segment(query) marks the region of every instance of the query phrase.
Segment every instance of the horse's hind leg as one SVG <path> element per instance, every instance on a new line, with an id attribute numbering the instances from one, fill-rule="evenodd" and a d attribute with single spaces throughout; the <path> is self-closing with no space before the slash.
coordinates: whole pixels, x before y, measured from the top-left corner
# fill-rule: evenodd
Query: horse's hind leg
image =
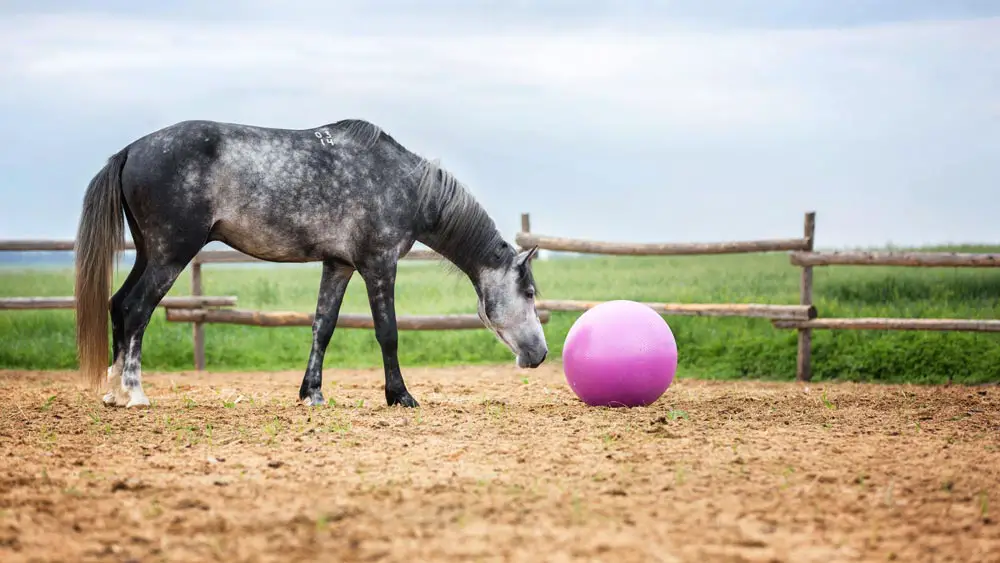
<path id="1" fill-rule="evenodd" d="M 110 390 L 104 397 L 105 404 L 113 404 L 120 399 L 127 404 L 127 397 L 115 397 L 115 391 L 121 389 L 121 378 L 124 362 L 124 318 L 123 303 L 144 271 L 147 263 L 144 240 L 129 207 L 126 205 L 124 211 L 136 250 L 134 264 L 129 274 L 120 288 L 112 297 L 109 305 L 112 328 L 112 364 L 108 369 L 107 381 Z"/>
<path id="2" fill-rule="evenodd" d="M 134 264 L 129 274 L 123 284 L 110 300 L 110 313 L 112 328 L 112 345 L 113 357 L 112 364 L 108 369 L 108 384 L 110 389 L 103 399 L 106 404 L 114 404 L 120 401 L 125 404 L 129 398 L 121 393 L 121 379 L 124 363 L 124 314 L 123 305 L 126 298 L 135 286 L 146 267 L 146 256 L 137 243 L 137 250 Z"/>
<path id="3" fill-rule="evenodd" d="M 335 261 L 324 262 L 313 326 L 313 340 L 305 373 L 300 387 L 299 398 L 307 405 L 320 405 L 324 403 L 322 391 L 322 371 L 325 352 L 336 327 L 343 298 L 354 271 L 354 267 Z"/>
<path id="4" fill-rule="evenodd" d="M 127 407 L 148 406 L 149 401 L 141 385 L 141 348 L 145 330 L 156 307 L 169 290 L 177 278 L 204 243 L 184 245 L 184 252 L 172 252 L 170 258 L 166 259 L 162 256 L 148 256 L 146 267 L 129 293 L 122 302 L 123 321 L 122 325 L 123 359 L 123 368 L 119 387 L 111 389 L 115 398 L 114 405 Z"/>

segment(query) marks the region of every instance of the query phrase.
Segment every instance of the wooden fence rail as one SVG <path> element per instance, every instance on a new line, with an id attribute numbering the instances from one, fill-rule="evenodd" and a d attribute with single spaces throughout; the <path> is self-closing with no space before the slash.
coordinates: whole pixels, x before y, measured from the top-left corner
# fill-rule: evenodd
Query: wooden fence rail
<path id="1" fill-rule="evenodd" d="M 228 309 L 210 310 L 182 309 L 167 309 L 166 314 L 167 321 L 183 322 L 223 323 L 267 327 L 302 326 L 312 326 L 314 313 L 291 311 L 271 311 Z M 476 314 L 458 314 L 456 315 L 411 315 L 397 317 L 397 327 L 401 330 L 450 330 L 485 329 L 484 325 Z M 338 317 L 337 328 L 350 328 L 371 329 L 375 327 L 371 315 L 341 313 Z M 548 311 L 539 311 L 538 317 L 543 324 L 548 322 L 550 315 Z"/>
<path id="2" fill-rule="evenodd" d="M 71 240 L 50 240 L 25 239 L 21 240 L 6 240 L 0 241 L 0 251 L 15 251 L 19 252 L 42 251 L 73 251 L 75 248 L 75 241 Z M 126 240 L 124 250 L 135 250 L 134 243 Z"/>
<path id="3" fill-rule="evenodd" d="M 796 320 L 808 320 L 816 317 L 816 308 L 811 306 L 789 305 L 755 304 L 705 304 L 683 303 L 663 303 L 646 302 L 642 303 L 663 315 L 729 317 L 739 317 Z M 587 310 L 601 303 L 601 301 L 555 300 L 538 300 L 535 307 L 540 310 L 577 312 Z"/>
<path id="4" fill-rule="evenodd" d="M 919 252 L 797 252 L 790 255 L 792 264 L 803 267 L 841 265 L 870 266 L 935 267 L 958 267 L 983 268 L 1000 267 L 1000 254 L 979 253 Z"/>
<path id="5" fill-rule="evenodd" d="M 0 310 L 36 310 L 75 309 L 75 297 L 24 297 L 0 298 Z M 174 297 L 164 297 L 158 306 L 165 309 L 199 309 L 211 307 L 232 307 L 236 305 L 237 297 L 233 296 L 224 296 Z"/>
<path id="6" fill-rule="evenodd" d="M 574 239 L 540 235 L 522 231 L 517 234 L 515 239 L 518 245 L 525 248 L 535 245 L 542 249 L 553 251 L 563 251 L 594 254 L 639 256 L 703 255 L 802 250 L 806 250 L 810 248 L 807 240 L 798 238 L 750 241 L 698 243 L 629 243 L 609 242 Z"/>
<path id="7" fill-rule="evenodd" d="M 256 258 L 238 251 L 230 250 L 203 250 L 194 258 L 193 264 L 230 263 L 253 263 L 270 262 Z M 443 258 L 435 252 L 423 249 L 413 249 L 402 258 L 405 260 L 439 260 Z"/>
<path id="8" fill-rule="evenodd" d="M 25 252 L 36 252 L 73 251 L 75 247 L 75 240 L 39 240 L 25 239 L 23 240 L 0 240 L 0 251 Z M 235 250 L 201 250 L 191 262 L 204 264 L 211 263 L 240 263 L 267 262 Z M 409 260 L 433 260 L 442 258 L 437 253 L 424 249 L 413 249 L 402 258 Z M 126 240 L 123 249 L 128 250 L 136 250 L 133 241 Z"/>
<path id="9" fill-rule="evenodd" d="M 779 319 L 771 322 L 776 328 L 809 329 L 857 330 L 910 330 L 935 331 L 1000 332 L 1000 320 L 906 318 L 818 318 L 806 321 Z"/>

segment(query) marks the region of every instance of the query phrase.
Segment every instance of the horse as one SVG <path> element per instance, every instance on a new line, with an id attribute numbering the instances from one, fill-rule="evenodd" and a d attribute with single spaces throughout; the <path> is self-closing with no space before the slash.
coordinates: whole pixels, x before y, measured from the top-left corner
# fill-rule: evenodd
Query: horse
<path id="1" fill-rule="evenodd" d="M 84 195 L 75 248 L 76 338 L 80 373 L 95 386 L 108 382 L 105 405 L 128 408 L 150 406 L 141 381 L 142 341 L 152 313 L 190 261 L 208 243 L 216 240 L 260 260 L 283 263 L 322 262 L 322 270 L 312 330 L 312 342 L 298 396 L 305 405 L 323 405 L 322 372 L 324 355 L 334 332 L 345 291 L 355 270 L 364 281 L 383 363 L 386 405 L 418 408 L 404 381 L 399 362 L 394 293 L 398 262 L 419 240 L 466 276 L 476 291 L 479 320 L 514 354 L 518 368 L 537 368 L 545 359 L 549 348 L 535 307 L 536 288 L 531 263 L 538 246 L 519 250 L 506 241 L 485 209 L 451 172 L 403 146 L 379 126 L 361 119 L 345 119 L 317 127 L 290 129 L 206 120 L 181 121 L 139 137 L 111 156 L 90 181 Z M 135 262 L 120 288 L 109 298 L 115 255 L 124 248 L 124 222 L 128 225 L 135 247 Z M 111 320 L 111 361 L 108 365 L 108 316 Z"/>

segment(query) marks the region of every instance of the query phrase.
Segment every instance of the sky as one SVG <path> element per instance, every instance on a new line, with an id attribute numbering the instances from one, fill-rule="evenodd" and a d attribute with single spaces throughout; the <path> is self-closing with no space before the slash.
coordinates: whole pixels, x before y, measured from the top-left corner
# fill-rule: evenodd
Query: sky
<path id="1" fill-rule="evenodd" d="M 353 117 L 373 121 L 414 152 L 441 160 L 481 201 L 510 241 L 519 228 L 521 212 L 529 212 L 534 233 L 610 241 L 701 242 L 801 236 L 804 212 L 817 212 L 816 243 L 821 248 L 1000 242 L 1000 1 L 860 0 L 499 1 L 251 1 L 2 0 L 0 12 L 0 239 L 74 237 L 84 190 L 105 159 L 135 138 L 181 120 L 204 119 L 302 129 Z"/>

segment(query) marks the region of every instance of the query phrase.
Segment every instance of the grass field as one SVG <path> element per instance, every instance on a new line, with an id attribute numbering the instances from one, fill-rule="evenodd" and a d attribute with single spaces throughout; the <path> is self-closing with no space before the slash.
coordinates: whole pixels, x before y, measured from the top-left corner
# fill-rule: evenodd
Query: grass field
<path id="1" fill-rule="evenodd" d="M 797 303 L 799 269 L 789 265 L 786 254 L 704 257 L 621 257 L 536 261 L 536 277 L 544 298 L 608 300 L 618 298 L 650 301 Z M 964 383 L 1000 381 L 1000 335 L 966 333 L 850 331 L 817 331 L 814 336 L 814 379 L 928 383 L 948 380 Z M 1000 270 L 833 267 L 815 269 L 815 294 L 820 316 L 867 316 L 997 318 L 1000 311 Z M 680 351 L 679 377 L 781 379 L 794 378 L 796 332 L 773 329 L 767 320 L 669 317 Z M 313 311 L 320 270 L 314 266 L 283 265 L 274 267 L 214 265 L 204 267 L 204 292 L 208 295 L 237 295 L 239 308 Z M 309 328 L 269 328 L 211 325 L 206 328 L 206 353 L 208 370 L 294 370 L 304 367 L 311 339 Z M 75 368 L 73 317 L 70 311 L 10 311 L 0 313 L 0 368 L 43 370 Z M 402 332 L 400 336 L 400 359 L 405 366 L 512 363 L 509 352 L 486 331 Z M 407 263 L 401 268 L 397 288 L 397 313 L 473 313 L 476 295 L 466 279 L 435 263 Z M 159 309 L 146 334 L 143 365 L 148 370 L 180 370 L 192 367 L 191 325 L 167 323 Z M 0 296 L 64 296 L 73 294 L 70 269 L 4 269 L 0 270 Z M 381 365 L 373 331 L 344 329 L 336 332 L 325 360 L 328 367 L 362 368 Z M 552 358 L 558 359 L 566 333 L 578 314 L 555 313 L 546 328 Z M 363 283 L 355 275 L 347 294 L 344 312 L 368 312 Z M 170 295 L 188 295 L 190 282 L 186 272 Z M 979 247 L 949 250 L 984 252 L 997 250 Z M 118 271 L 119 282 L 127 271 Z"/>

